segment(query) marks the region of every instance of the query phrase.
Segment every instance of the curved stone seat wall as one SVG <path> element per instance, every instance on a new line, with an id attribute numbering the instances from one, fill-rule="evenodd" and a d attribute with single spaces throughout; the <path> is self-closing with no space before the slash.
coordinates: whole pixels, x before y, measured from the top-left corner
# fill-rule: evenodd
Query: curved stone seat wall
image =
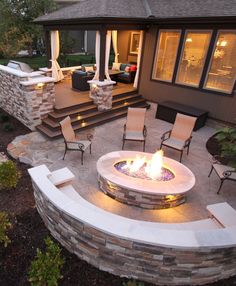
<path id="1" fill-rule="evenodd" d="M 133 221 L 110 213 L 113 223 L 111 231 L 108 231 L 106 225 L 106 217 L 110 214 L 94 206 L 98 213 L 97 216 L 85 206 L 78 204 L 58 189 L 47 180 L 40 176 L 40 172 L 35 172 L 35 177 L 31 174 L 34 188 L 36 205 L 40 215 L 53 236 L 65 247 L 71 252 L 99 269 L 121 276 L 131 277 L 156 284 L 178 285 L 193 284 L 197 285 L 209 283 L 217 280 L 227 278 L 236 274 L 236 227 L 225 229 L 218 229 L 199 231 L 181 231 L 166 229 L 153 229 L 154 233 L 160 235 L 156 238 L 157 243 L 152 243 L 153 237 L 151 239 L 150 226 L 158 226 L 158 223 L 140 222 L 142 232 L 139 239 L 132 239 L 128 236 L 125 221 Z M 104 230 L 101 226 L 101 213 L 104 213 Z M 79 210 L 82 214 L 81 219 L 75 216 Z M 169 241 L 174 241 L 172 237 L 176 238 L 176 246 Z M 185 244 L 188 238 L 190 244 Z M 117 222 L 113 221 L 117 216 Z M 120 217 L 121 223 L 117 223 Z"/>

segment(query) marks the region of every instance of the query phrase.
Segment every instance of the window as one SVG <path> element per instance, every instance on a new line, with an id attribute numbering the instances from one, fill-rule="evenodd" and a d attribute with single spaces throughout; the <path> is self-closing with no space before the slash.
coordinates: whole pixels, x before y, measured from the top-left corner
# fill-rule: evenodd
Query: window
<path id="1" fill-rule="evenodd" d="M 155 79 L 170 82 L 172 81 L 173 75 L 176 59 L 178 49 L 181 33 L 180 31 L 165 30 L 161 30 L 159 34 L 158 46 L 156 51 L 155 62 L 153 72 L 153 79 Z"/>
<path id="2" fill-rule="evenodd" d="M 205 88 L 208 89 L 222 92 L 227 93 L 232 93 L 235 81 L 236 67 L 236 31 L 219 31 L 213 53 L 207 77 L 205 83 Z"/>
<path id="3" fill-rule="evenodd" d="M 187 31 L 185 35 L 184 46 L 182 50 L 181 59 L 179 64 L 176 82 L 182 84 L 197 87 L 199 87 L 200 82 L 202 74 L 209 45 L 211 37 L 211 31 Z"/>

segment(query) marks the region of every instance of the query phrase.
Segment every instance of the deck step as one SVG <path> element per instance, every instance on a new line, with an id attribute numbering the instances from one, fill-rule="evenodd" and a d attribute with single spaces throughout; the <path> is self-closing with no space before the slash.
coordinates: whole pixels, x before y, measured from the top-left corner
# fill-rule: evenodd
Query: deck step
<path id="1" fill-rule="evenodd" d="M 89 105 L 76 108 L 74 106 L 69 109 L 62 110 L 58 113 L 57 111 L 51 112 L 47 115 L 51 118 L 54 119 L 59 119 L 59 121 L 66 117 L 67 116 L 74 117 L 79 115 L 83 115 L 87 113 L 96 111 L 97 110 L 97 106 L 93 104 L 93 102 Z M 113 107 L 128 102 L 142 98 L 142 96 L 138 94 L 133 94 L 131 95 L 127 95 L 122 97 L 116 98 L 115 96 L 115 100 L 113 97 L 113 101 L 112 103 Z"/>
<path id="2" fill-rule="evenodd" d="M 145 100 L 141 98 L 139 98 L 128 102 L 125 104 L 123 104 L 123 103 L 116 106 L 113 106 L 112 109 L 103 112 L 99 112 L 97 109 L 97 107 L 90 112 L 79 116 L 76 114 L 76 116 L 69 116 L 71 117 L 72 125 L 74 125 L 76 123 L 81 123 L 85 121 L 87 122 L 91 120 L 95 117 L 100 117 L 106 114 L 116 112 L 114 111 L 119 111 L 123 109 L 127 109 L 129 107 L 136 107 L 145 103 Z M 48 117 L 43 120 L 43 125 L 46 125 L 51 128 L 60 128 L 60 124 L 58 123 L 63 119 L 61 118 L 54 118 Z"/>
<path id="3" fill-rule="evenodd" d="M 111 121 L 119 118 L 124 117 L 127 115 L 127 108 L 125 109 L 119 109 L 119 108 L 116 110 L 112 110 L 112 112 L 107 112 L 99 113 L 103 115 L 101 116 L 95 116 L 89 120 L 89 121 L 84 124 L 82 124 L 82 122 L 77 121 L 73 123 L 73 129 L 78 132 L 78 131 L 82 131 Z M 56 128 L 52 129 L 48 126 L 43 124 L 36 127 L 41 132 L 47 136 L 52 139 L 56 138 L 61 137 L 61 130 Z M 148 108 L 149 108 L 149 104 L 147 104 L 144 99 L 143 102 L 138 104 L 139 107 Z"/>

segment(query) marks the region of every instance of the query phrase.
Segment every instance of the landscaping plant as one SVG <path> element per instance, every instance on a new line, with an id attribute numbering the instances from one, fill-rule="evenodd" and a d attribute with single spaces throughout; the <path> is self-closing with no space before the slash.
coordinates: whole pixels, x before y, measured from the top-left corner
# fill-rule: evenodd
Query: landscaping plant
<path id="1" fill-rule="evenodd" d="M 14 130 L 14 127 L 11 123 L 7 122 L 3 124 L 3 130 L 7 132 L 10 132 Z"/>
<path id="2" fill-rule="evenodd" d="M 8 217 L 7 213 L 3 212 L 0 212 L 0 241 L 1 245 L 3 242 L 4 246 L 4 247 L 8 247 L 6 246 L 11 242 L 9 238 L 6 233 L 7 233 L 7 232 L 11 227 L 12 226 L 8 218 Z"/>
<path id="3" fill-rule="evenodd" d="M 58 285 L 58 280 L 62 278 L 61 269 L 64 263 L 64 260 L 61 255 L 61 250 L 59 246 L 51 240 L 48 236 L 45 240 L 46 248 L 45 254 L 39 249 L 37 249 L 37 254 L 35 260 L 31 264 L 28 277 L 30 282 L 32 286 L 54 286 Z"/>
<path id="4" fill-rule="evenodd" d="M 19 170 L 18 170 L 16 165 L 13 161 L 10 160 L 0 163 L 0 190 L 15 188 L 21 175 L 20 174 Z"/>
<path id="5" fill-rule="evenodd" d="M 228 161 L 228 165 L 233 166 L 231 167 L 236 168 L 236 128 L 234 127 L 225 127 L 220 130 L 218 135 L 216 137 L 220 145 L 221 149 L 221 157 L 223 157 L 227 159 Z"/>
<path id="6" fill-rule="evenodd" d="M 1 113 L 0 114 L 0 122 L 6 122 L 10 120 L 9 116 L 7 114 Z"/>

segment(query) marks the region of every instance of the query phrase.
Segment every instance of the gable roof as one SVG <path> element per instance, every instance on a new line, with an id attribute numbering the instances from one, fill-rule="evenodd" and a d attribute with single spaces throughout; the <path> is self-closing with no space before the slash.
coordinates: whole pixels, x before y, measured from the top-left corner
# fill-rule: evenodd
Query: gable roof
<path id="1" fill-rule="evenodd" d="M 146 21 L 151 19 L 154 20 L 168 19 L 185 18 L 223 17 L 236 17 L 236 0 L 128 0 L 81 0 L 80 2 L 58 10 L 46 15 L 37 18 L 34 22 L 43 24 L 57 22 L 61 21 L 66 22 L 78 22 L 87 19 L 118 19 L 141 20 Z"/>

